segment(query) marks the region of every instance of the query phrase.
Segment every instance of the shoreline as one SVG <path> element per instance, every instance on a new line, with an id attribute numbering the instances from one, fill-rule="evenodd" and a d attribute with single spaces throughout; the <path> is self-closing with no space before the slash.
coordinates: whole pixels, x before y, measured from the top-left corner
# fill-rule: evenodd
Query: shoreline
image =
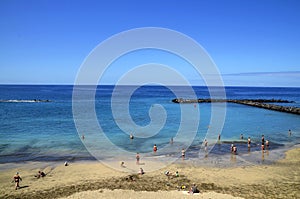
<path id="1" fill-rule="evenodd" d="M 66 167 L 61 164 L 54 167 L 49 165 L 45 167 L 36 168 L 23 166 L 22 167 L 0 171 L 0 198 L 57 198 L 66 197 L 77 198 L 83 197 L 82 194 L 87 194 L 87 198 L 95 194 L 100 194 L 99 197 L 105 197 L 105 194 L 113 194 L 110 190 L 132 190 L 126 193 L 132 198 L 139 198 L 140 192 L 146 191 L 143 195 L 147 198 L 151 197 L 152 192 L 163 191 L 167 198 L 176 198 L 177 195 L 183 196 L 180 191 L 176 191 L 178 186 L 184 185 L 189 188 L 195 182 L 202 193 L 212 193 L 227 194 L 244 198 L 300 198 L 300 192 L 297 188 L 300 184 L 300 149 L 298 146 L 286 152 L 285 157 L 270 165 L 260 165 L 244 166 L 224 168 L 212 168 L 204 166 L 199 167 L 191 164 L 172 164 L 159 170 L 147 173 L 147 167 L 151 167 L 154 162 L 148 162 L 142 159 L 145 165 L 136 165 L 136 174 L 140 166 L 145 168 L 146 175 L 139 176 L 135 174 L 114 170 L 98 162 L 72 163 Z M 12 176 L 18 171 L 23 179 L 21 183 L 22 189 L 14 190 L 14 185 L 10 182 Z M 163 174 L 167 170 L 171 172 L 179 171 L 179 178 L 169 178 Z M 48 175 L 41 179 L 34 178 L 34 174 L 40 169 Z M 128 181 L 128 175 L 133 175 L 135 182 Z M 135 162 L 128 162 L 128 164 L 135 164 Z M 146 196 L 150 190 L 149 197 Z M 37 167 L 42 165 L 35 164 Z"/>
<path id="2" fill-rule="evenodd" d="M 186 157 L 183 163 L 179 155 L 178 156 L 178 160 L 173 163 L 178 165 L 185 164 L 195 166 L 203 167 L 224 168 L 231 168 L 243 166 L 260 165 L 271 165 L 284 158 L 286 152 L 293 149 L 300 148 L 300 143 L 295 145 L 280 147 L 274 149 L 266 150 L 263 157 L 259 146 L 252 147 L 250 152 L 243 151 L 237 155 L 233 155 L 229 150 L 228 153 L 218 154 L 211 150 L 207 155 L 202 148 L 189 150 L 186 151 Z M 0 163 L 0 172 L 4 172 L 13 169 L 23 168 L 24 169 L 36 169 L 48 167 L 56 167 L 61 165 L 66 161 L 62 159 L 58 161 L 34 161 L 16 162 Z M 88 164 L 92 163 L 96 164 L 98 163 L 103 164 L 103 162 L 116 165 L 118 170 L 120 160 L 121 161 L 132 162 L 136 161 L 134 156 L 127 158 L 117 157 L 106 159 L 100 161 L 95 159 L 91 155 L 91 158 L 89 159 L 70 160 L 66 159 L 69 163 L 76 164 Z M 168 155 L 162 155 L 158 156 L 149 156 L 141 157 L 145 160 L 164 164 L 165 158 L 168 158 Z M 225 144 L 229 149 L 231 141 L 224 141 Z M 217 143 L 214 147 L 218 147 Z M 196 150 L 197 154 L 194 153 Z"/>

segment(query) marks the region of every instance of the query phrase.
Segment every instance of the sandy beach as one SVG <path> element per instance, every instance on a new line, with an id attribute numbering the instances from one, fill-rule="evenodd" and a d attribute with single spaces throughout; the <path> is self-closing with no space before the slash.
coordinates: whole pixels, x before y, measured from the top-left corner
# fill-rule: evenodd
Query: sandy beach
<path id="1" fill-rule="evenodd" d="M 86 162 L 72 163 L 68 166 L 60 165 L 46 165 L 42 163 L 20 164 L 17 168 L 2 170 L 0 172 L 0 198 L 154 198 L 170 198 L 174 199 L 179 198 L 235 198 L 300 198 L 300 148 L 296 148 L 287 152 L 285 158 L 271 165 L 261 165 L 225 168 L 214 168 L 193 166 L 189 164 L 173 164 L 159 170 L 147 173 L 147 168 L 151 167 L 153 162 L 143 161 L 144 165 L 136 165 L 137 173 L 128 173 L 124 167 L 124 172 L 111 169 L 98 162 Z M 19 171 L 22 180 L 20 189 L 15 190 L 12 182 L 12 176 Z M 188 195 L 187 190 L 191 187 L 194 182 L 197 185 L 201 193 L 196 195 Z M 43 178 L 37 179 L 33 176 L 36 175 L 38 170 L 43 170 L 47 175 Z M 169 177 L 163 174 L 167 170 L 173 173 L 179 171 L 179 177 Z M 146 173 L 143 175 L 137 175 L 139 167 L 143 167 Z M 183 184 L 186 188 L 186 190 L 179 189 Z M 134 162 L 127 164 L 136 164 Z"/>

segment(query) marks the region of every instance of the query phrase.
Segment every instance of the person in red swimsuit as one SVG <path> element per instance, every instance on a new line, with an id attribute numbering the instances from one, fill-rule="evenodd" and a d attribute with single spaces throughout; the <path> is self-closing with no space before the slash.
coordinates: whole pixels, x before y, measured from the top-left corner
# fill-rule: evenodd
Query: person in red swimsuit
<path id="1" fill-rule="evenodd" d="M 233 150 L 234 155 L 237 155 L 237 147 L 235 146 L 234 145 Z"/>
<path id="2" fill-rule="evenodd" d="M 157 147 L 155 143 L 154 145 L 153 150 L 155 153 L 157 151 Z"/>

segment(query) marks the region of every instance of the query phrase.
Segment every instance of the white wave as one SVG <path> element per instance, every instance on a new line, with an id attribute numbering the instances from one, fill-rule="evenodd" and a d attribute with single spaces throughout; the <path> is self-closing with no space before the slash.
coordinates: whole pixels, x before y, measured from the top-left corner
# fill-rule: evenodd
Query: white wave
<path id="1" fill-rule="evenodd" d="M 0 102 L 13 103 L 30 103 L 45 102 L 50 102 L 50 100 L 36 100 L 38 99 L 30 100 L 21 100 L 12 99 L 8 100 L 0 100 Z"/>

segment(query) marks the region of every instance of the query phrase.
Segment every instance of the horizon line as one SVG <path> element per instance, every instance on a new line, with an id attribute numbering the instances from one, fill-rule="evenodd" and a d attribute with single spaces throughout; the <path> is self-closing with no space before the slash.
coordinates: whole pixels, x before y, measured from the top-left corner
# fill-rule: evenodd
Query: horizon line
<path id="1" fill-rule="evenodd" d="M 115 84 L 79 84 L 61 83 L 0 83 L 0 86 L 115 86 L 117 85 Z M 268 86 L 246 85 L 226 85 L 222 86 L 214 85 L 216 86 L 198 85 L 192 85 L 192 84 L 189 86 L 196 87 L 248 87 L 267 88 L 300 88 L 300 86 Z M 129 84 L 120 84 L 116 86 L 150 86 L 154 87 L 157 86 L 157 87 L 162 86 L 170 86 L 181 87 L 185 87 L 188 85 L 168 85 L 150 84 L 143 85 Z"/>

